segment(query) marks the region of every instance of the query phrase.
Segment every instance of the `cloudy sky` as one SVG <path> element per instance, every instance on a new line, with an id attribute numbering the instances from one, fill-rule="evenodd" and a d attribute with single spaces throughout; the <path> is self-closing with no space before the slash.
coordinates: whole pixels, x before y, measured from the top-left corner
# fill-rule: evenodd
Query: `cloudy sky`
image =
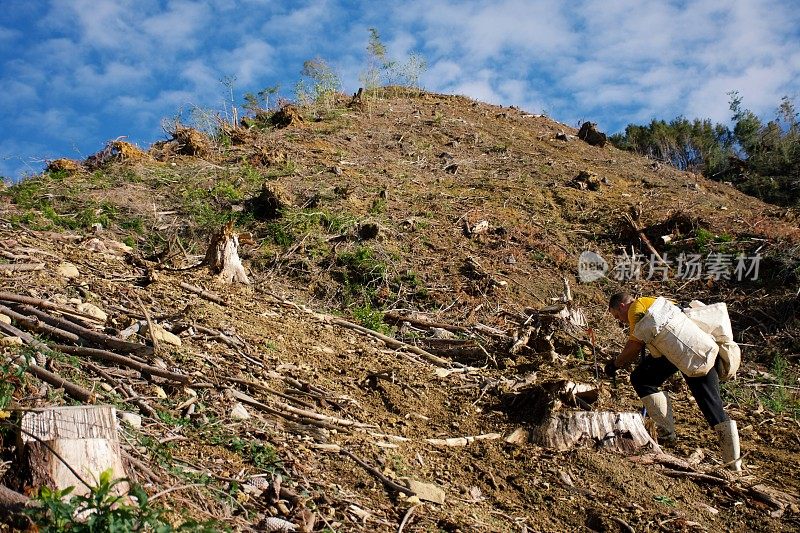
<path id="1" fill-rule="evenodd" d="M 414 52 L 425 58 L 429 66 L 420 81 L 423 88 L 544 113 L 571 126 L 590 119 L 609 133 L 622 131 L 627 124 L 648 122 L 653 118 L 697 117 L 728 122 L 728 91 L 739 90 L 745 106 L 765 118 L 772 118 L 783 95 L 800 99 L 800 11 L 797 0 L 474 0 L 408 0 L 401 2 L 365 0 L 1 0 L 0 5 L 0 175 L 13 178 L 42 170 L 44 160 L 60 157 L 84 158 L 100 149 L 107 140 L 123 136 L 143 147 L 165 137 L 160 120 L 194 108 L 223 110 L 232 90 L 238 105 L 243 94 L 279 84 L 283 95 L 290 98 L 305 60 L 320 56 L 337 70 L 346 92 L 354 92 L 367 62 L 369 27 L 377 28 L 390 56 L 402 60 Z"/>

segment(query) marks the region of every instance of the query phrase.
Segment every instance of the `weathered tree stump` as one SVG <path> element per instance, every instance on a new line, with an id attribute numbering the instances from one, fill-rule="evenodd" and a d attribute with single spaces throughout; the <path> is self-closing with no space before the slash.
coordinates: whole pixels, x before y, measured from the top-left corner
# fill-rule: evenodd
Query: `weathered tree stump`
<path id="1" fill-rule="evenodd" d="M 22 417 L 20 437 L 21 465 L 29 474 L 29 481 L 33 487 L 47 486 L 51 488 L 62 489 L 71 486 L 75 487 L 74 494 L 87 494 L 90 490 L 84 483 L 96 485 L 101 472 L 112 469 L 114 479 L 127 477 L 121 458 L 115 408 L 111 406 L 63 406 L 28 412 Z M 120 494 L 127 492 L 127 484 L 121 483 L 115 487 Z"/>
<path id="2" fill-rule="evenodd" d="M 561 412 L 547 418 L 533 430 L 532 441 L 540 445 L 559 451 L 564 451 L 576 446 L 586 445 L 628 453 L 633 453 L 643 449 L 660 452 L 660 448 L 647 431 L 639 414 L 632 412 L 603 412 L 585 411 L 583 412 Z"/>
<path id="3" fill-rule="evenodd" d="M 239 240 L 238 235 L 233 228 L 233 223 L 232 221 L 221 228 L 221 230 L 213 236 L 206 253 L 204 263 L 225 282 L 230 283 L 236 282 L 246 284 L 250 283 L 246 273 L 238 255 L 238 248 Z"/>

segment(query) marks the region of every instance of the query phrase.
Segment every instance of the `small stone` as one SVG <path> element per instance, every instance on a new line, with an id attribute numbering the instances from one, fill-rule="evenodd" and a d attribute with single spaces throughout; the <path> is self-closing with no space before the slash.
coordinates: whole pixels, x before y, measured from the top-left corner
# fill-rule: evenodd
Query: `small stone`
<path id="1" fill-rule="evenodd" d="M 107 320 L 108 316 L 105 312 L 95 305 L 90 303 L 82 303 L 77 306 L 77 310 L 82 313 L 86 314 L 95 318 L 104 323 Z"/>
<path id="2" fill-rule="evenodd" d="M 249 419 L 250 415 L 246 408 L 239 402 L 237 402 L 232 409 L 230 415 L 231 419 L 239 421 Z"/>
<path id="3" fill-rule="evenodd" d="M 157 324 L 153 324 L 153 336 L 157 341 L 176 346 L 181 346 L 182 342 L 178 336 L 166 330 L 161 326 Z M 142 329 L 142 335 L 146 336 L 150 335 L 149 325 L 144 325 Z"/>
<path id="4" fill-rule="evenodd" d="M 6 315 L 2 314 L 0 314 L 0 322 L 10 325 L 12 322 L 10 317 Z"/>
<path id="5" fill-rule="evenodd" d="M 0 339 L 0 345 L 5 346 L 16 346 L 24 344 L 20 337 L 12 336 L 7 336 Z"/>
<path id="6" fill-rule="evenodd" d="M 72 279 L 78 277 L 80 274 L 77 268 L 74 264 L 68 262 L 64 262 L 58 265 L 57 274 L 68 279 Z"/>
<path id="7" fill-rule="evenodd" d="M 141 428 L 142 424 L 142 417 L 137 414 L 125 412 L 120 413 L 120 419 L 122 423 L 136 429 Z"/>
<path id="8" fill-rule="evenodd" d="M 160 399 L 167 399 L 167 395 L 163 388 L 157 385 L 153 385 L 153 391 L 156 396 Z"/>
<path id="9" fill-rule="evenodd" d="M 439 504 L 443 504 L 445 500 L 445 494 L 444 490 L 434 484 L 426 483 L 407 478 L 400 478 L 400 482 L 413 491 L 420 500 L 427 501 Z"/>

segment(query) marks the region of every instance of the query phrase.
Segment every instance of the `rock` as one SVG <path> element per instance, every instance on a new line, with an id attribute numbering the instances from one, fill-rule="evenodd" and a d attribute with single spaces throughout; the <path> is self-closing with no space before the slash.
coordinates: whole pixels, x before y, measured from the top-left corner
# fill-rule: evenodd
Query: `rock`
<path id="1" fill-rule="evenodd" d="M 107 319 L 107 314 L 102 310 L 98 307 L 93 304 L 89 303 L 82 303 L 77 306 L 77 310 L 82 313 L 86 314 L 95 318 L 104 323 Z"/>
<path id="2" fill-rule="evenodd" d="M 504 439 L 506 443 L 516 445 L 521 445 L 527 443 L 529 438 L 529 433 L 525 428 L 519 427 L 512 432 Z"/>
<path id="3" fill-rule="evenodd" d="M 232 409 L 230 415 L 231 419 L 239 421 L 246 420 L 250 418 L 250 414 L 241 402 L 237 402 Z"/>
<path id="4" fill-rule="evenodd" d="M 400 478 L 399 481 L 415 493 L 420 500 L 432 502 L 441 505 L 445 502 L 445 494 L 444 490 L 434 484 L 426 483 L 407 478 Z"/>
<path id="5" fill-rule="evenodd" d="M 0 345 L 5 346 L 16 346 L 24 344 L 20 337 L 12 336 L 8 336 L 6 337 L 0 338 Z"/>
<path id="6" fill-rule="evenodd" d="M 136 429 L 141 428 L 142 424 L 142 417 L 137 414 L 125 412 L 120 413 L 120 419 L 121 423 L 125 424 L 131 427 Z"/>
<path id="7" fill-rule="evenodd" d="M 153 336 L 158 342 L 162 342 L 176 346 L 181 346 L 182 343 L 180 338 L 157 324 L 153 324 Z M 142 328 L 142 335 L 146 336 L 150 335 L 150 331 L 149 327 L 146 323 Z"/>
<path id="8" fill-rule="evenodd" d="M 57 274 L 68 279 L 72 279 L 78 277 L 80 274 L 77 268 L 74 264 L 67 262 L 62 262 L 57 268 Z"/>
<path id="9" fill-rule="evenodd" d="M 578 133 L 578 138 L 586 142 L 591 145 L 602 147 L 606 144 L 607 138 L 605 134 L 596 130 L 596 124 L 586 121 L 581 127 Z"/>
<path id="10" fill-rule="evenodd" d="M 2 314 L 0 314 L 0 322 L 10 325 L 12 322 L 10 317 L 6 315 Z"/>
<path id="11" fill-rule="evenodd" d="M 157 385 L 153 385 L 153 391 L 157 398 L 162 399 L 167 399 L 167 395 L 163 388 Z"/>

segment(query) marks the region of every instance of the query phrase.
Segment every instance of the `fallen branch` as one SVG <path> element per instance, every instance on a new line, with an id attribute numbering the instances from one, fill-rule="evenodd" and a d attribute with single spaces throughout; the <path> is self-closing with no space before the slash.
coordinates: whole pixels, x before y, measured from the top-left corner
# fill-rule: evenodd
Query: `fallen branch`
<path id="1" fill-rule="evenodd" d="M 45 322 L 56 327 L 79 336 L 83 340 L 96 344 L 102 345 L 112 349 L 119 350 L 128 353 L 134 353 L 142 355 L 149 355 L 153 353 L 153 349 L 141 344 L 124 341 L 96 331 L 82 327 L 70 321 L 50 315 L 40 310 L 27 305 L 21 305 L 16 306 L 19 310 L 33 315 Z"/>
<path id="2" fill-rule="evenodd" d="M 309 410 L 299 409 L 289 405 L 278 402 L 276 407 L 271 407 L 271 409 L 298 416 L 304 418 L 317 420 L 329 423 L 336 426 L 361 428 L 368 429 L 376 428 L 375 424 L 367 424 L 352 420 L 329 416 Z M 234 389 L 232 389 L 235 398 L 242 402 L 254 405 L 258 404 L 264 405 L 251 397 Z"/>
<path id="3" fill-rule="evenodd" d="M 46 300 L 34 298 L 7 292 L 0 291 L 0 301 L 9 302 L 32 305 L 32 306 L 43 309 L 48 309 L 65 313 L 66 313 L 95 321 L 98 319 L 91 315 L 72 309 L 68 307 L 53 303 Z"/>
<path id="4" fill-rule="evenodd" d="M 384 314 L 384 319 L 389 323 L 398 323 L 407 322 L 412 325 L 428 328 L 438 328 L 457 333 L 468 332 L 470 328 L 434 321 L 425 316 L 418 313 L 402 313 L 389 311 Z"/>
<path id="5" fill-rule="evenodd" d="M 107 362 L 113 363 L 136 370 L 144 374 L 161 377 L 168 380 L 177 382 L 185 385 L 191 380 L 190 376 L 176 373 L 157 367 L 139 362 L 133 359 L 106 350 L 83 347 L 54 344 L 50 348 L 66 354 L 80 356 L 86 356 Z"/>
<path id="6" fill-rule="evenodd" d="M 336 425 L 319 419 L 304 417 L 293 413 L 285 412 L 262 403 L 238 391 L 232 389 L 234 397 L 243 403 L 251 406 L 268 413 L 295 423 L 311 425 L 330 430 L 349 432 L 349 428 Z"/>
<path id="7" fill-rule="evenodd" d="M 4 271 L 9 272 L 15 271 L 20 272 L 44 270 L 45 264 L 43 263 L 14 263 L 10 264 L 0 264 L 0 271 Z"/>
<path id="8" fill-rule="evenodd" d="M 92 363 L 86 363 L 86 366 L 96 373 L 110 385 L 114 387 L 123 397 L 126 402 L 136 405 L 145 416 L 155 417 L 157 413 L 148 403 L 134 394 L 131 388 L 113 377 L 98 366 Z"/>
<path id="9" fill-rule="evenodd" d="M 50 325 L 43 322 L 35 318 L 23 315 L 1 304 L 0 305 L 0 312 L 8 316 L 19 324 L 27 329 L 53 337 L 76 343 L 81 340 L 78 335 Z"/>
<path id="10" fill-rule="evenodd" d="M 341 319 L 331 317 L 330 322 L 337 325 L 374 337 L 381 340 L 392 348 L 405 350 L 416 354 L 420 356 L 428 362 L 438 367 L 445 368 L 451 368 L 454 366 L 462 368 L 466 366 L 459 363 L 451 362 L 436 356 L 424 350 L 375 331 Z"/>
<path id="11" fill-rule="evenodd" d="M 311 409 L 315 407 L 313 404 L 304 401 L 287 394 L 275 390 L 262 384 L 255 382 L 238 378 L 228 377 L 227 380 L 232 382 L 263 391 L 264 392 L 278 396 L 287 400 L 295 402 Z"/>
<path id="12" fill-rule="evenodd" d="M 407 487 L 398 484 L 388 478 L 377 469 L 371 466 L 363 460 L 351 452 L 343 448 L 340 448 L 339 453 L 348 457 L 354 461 L 366 470 L 377 479 L 386 487 L 391 490 L 396 492 L 400 492 L 409 496 L 414 496 L 417 494 Z"/>
<path id="13" fill-rule="evenodd" d="M 137 294 L 136 298 L 139 306 L 143 313 L 148 327 L 148 331 L 153 347 L 154 353 L 158 353 L 159 347 L 159 342 L 157 338 L 155 329 L 149 313 L 142 301 L 140 297 Z"/>
<path id="14" fill-rule="evenodd" d="M 197 294 L 203 298 L 223 306 L 228 304 L 218 296 L 214 294 L 195 286 L 185 282 L 180 282 L 180 287 L 190 292 Z"/>
<path id="15" fill-rule="evenodd" d="M 19 512 L 24 509 L 30 500 L 28 497 L 10 489 L 4 485 L 0 485 L 0 510 L 5 514 L 10 515 Z"/>
<path id="16" fill-rule="evenodd" d="M 47 383 L 56 388 L 63 388 L 66 394 L 84 403 L 93 404 L 96 402 L 96 394 L 92 391 L 71 382 L 56 374 L 38 366 L 29 365 L 26 370 L 42 381 Z"/>
<path id="17" fill-rule="evenodd" d="M 502 438 L 502 434 L 498 433 L 490 433 L 474 436 L 457 437 L 442 439 L 425 439 L 425 442 L 435 445 L 453 447 L 462 447 L 477 441 L 484 440 L 496 440 Z"/>
<path id="18" fill-rule="evenodd" d="M 665 261 L 649 240 L 642 229 L 639 228 L 636 223 L 633 219 L 629 214 L 625 214 L 623 218 L 637 234 L 642 243 L 646 246 L 651 253 L 658 259 L 661 264 L 666 265 Z"/>

